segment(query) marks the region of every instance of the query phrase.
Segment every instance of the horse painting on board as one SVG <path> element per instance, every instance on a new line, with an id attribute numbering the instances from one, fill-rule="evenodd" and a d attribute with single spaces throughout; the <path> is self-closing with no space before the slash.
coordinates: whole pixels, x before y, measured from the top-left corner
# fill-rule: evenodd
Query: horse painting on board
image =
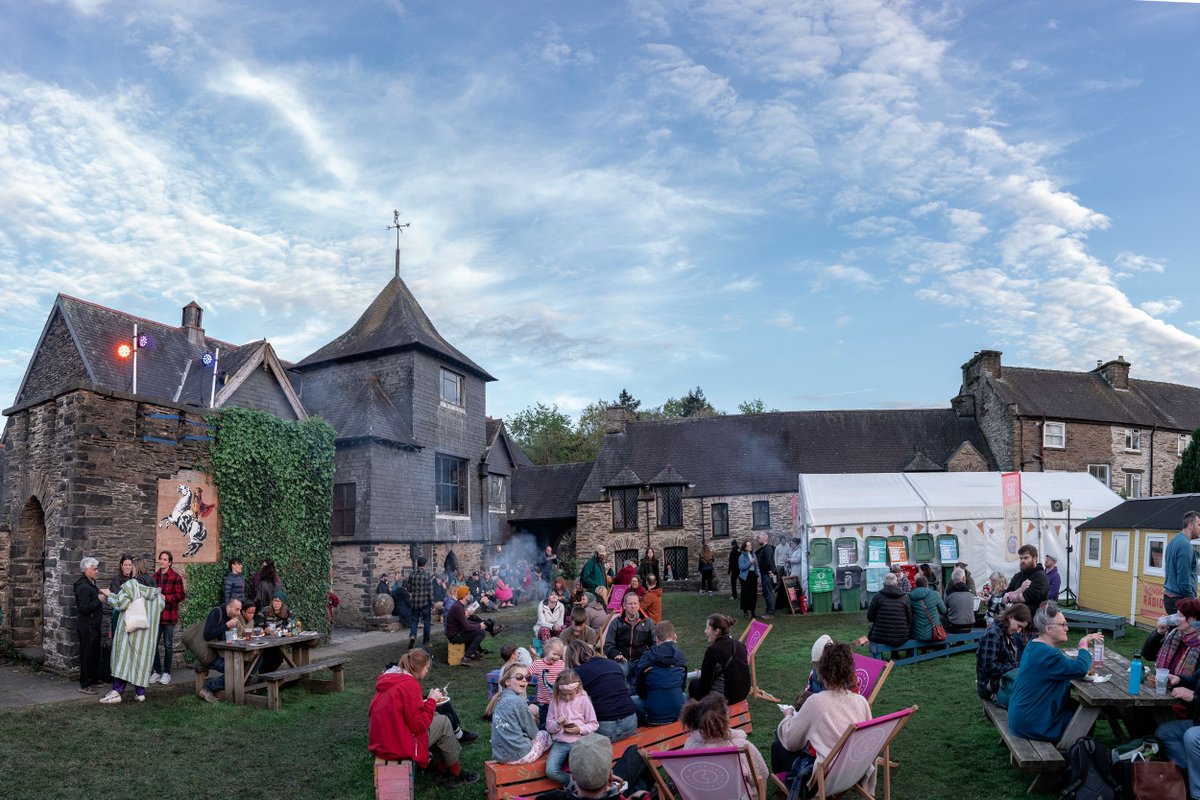
<path id="1" fill-rule="evenodd" d="M 209 478 L 201 473 L 187 472 L 158 482 L 158 550 L 171 550 L 182 562 L 216 562 L 219 557 L 219 543 L 217 539 L 219 516 L 216 512 L 216 491 Z M 205 502 L 206 496 L 212 502 Z"/>

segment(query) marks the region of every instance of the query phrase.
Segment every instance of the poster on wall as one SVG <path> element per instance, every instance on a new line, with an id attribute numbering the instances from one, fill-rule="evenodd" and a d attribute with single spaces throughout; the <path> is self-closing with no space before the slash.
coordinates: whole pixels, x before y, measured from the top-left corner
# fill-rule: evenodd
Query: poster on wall
<path id="1" fill-rule="evenodd" d="M 1157 625 L 1159 618 L 1165 614 L 1163 599 L 1163 585 L 1141 580 L 1137 616 L 1137 622 L 1150 626 Z"/>
<path id="2" fill-rule="evenodd" d="M 1006 561 L 1014 561 L 1019 560 L 1018 550 L 1022 544 L 1021 525 L 1021 477 L 1019 472 L 1010 472 L 1001 474 L 1003 517 L 1004 552 Z"/>
<path id="3" fill-rule="evenodd" d="M 191 470 L 177 472 L 173 478 L 158 480 L 156 539 L 156 552 L 170 550 L 176 563 L 216 563 L 220 557 L 220 518 L 216 488 L 210 476 Z"/>

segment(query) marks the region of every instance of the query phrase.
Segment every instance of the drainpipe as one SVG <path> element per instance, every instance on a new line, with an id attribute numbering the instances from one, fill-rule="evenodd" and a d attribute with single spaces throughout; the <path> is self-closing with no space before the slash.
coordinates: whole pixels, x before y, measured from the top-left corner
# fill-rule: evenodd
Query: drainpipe
<path id="1" fill-rule="evenodd" d="M 1154 440 L 1157 429 L 1156 422 L 1152 427 L 1149 454 L 1149 493 L 1147 496 L 1151 497 L 1154 496 L 1153 480 L 1154 478 Z"/>
<path id="2" fill-rule="evenodd" d="M 1040 428 L 1041 434 L 1039 438 L 1039 449 L 1040 471 L 1045 472 L 1046 470 L 1044 451 L 1046 417 L 1044 415 L 1041 421 Z M 1065 435 L 1064 437 L 1064 446 L 1065 444 Z"/>
<path id="3" fill-rule="evenodd" d="M 1019 407 L 1015 403 L 1010 406 L 1012 411 L 1013 417 L 1017 422 L 1019 438 L 1019 453 L 1016 462 L 1013 466 L 1019 471 L 1024 471 L 1024 437 L 1023 424 L 1019 412 Z"/>

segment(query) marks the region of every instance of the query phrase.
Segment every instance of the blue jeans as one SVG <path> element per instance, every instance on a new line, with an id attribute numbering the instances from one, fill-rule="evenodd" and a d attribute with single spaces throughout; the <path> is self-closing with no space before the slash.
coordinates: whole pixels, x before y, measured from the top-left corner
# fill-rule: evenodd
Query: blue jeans
<path id="1" fill-rule="evenodd" d="M 1169 759 L 1180 767 L 1188 770 L 1188 797 L 1200 797 L 1200 726 L 1195 726 L 1191 720 L 1179 720 L 1164 723 L 1157 728 L 1155 735 L 1162 743 Z"/>
<path id="2" fill-rule="evenodd" d="M 427 646 L 430 644 L 430 637 L 432 610 L 431 605 L 427 605 L 422 609 L 413 609 L 411 616 L 410 638 L 415 640 L 418 630 L 419 624 L 423 619 L 424 629 L 423 644 Z"/>
<path id="3" fill-rule="evenodd" d="M 608 738 L 611 742 L 615 742 L 621 739 L 626 738 L 634 733 L 637 728 L 637 716 L 635 712 L 622 719 L 611 721 L 600 721 L 598 726 L 597 733 Z"/>
<path id="4" fill-rule="evenodd" d="M 175 626 L 171 625 L 160 624 L 155 649 L 152 672 L 163 674 L 170 674 L 173 661 L 173 641 Z M 160 641 L 164 643 L 164 651 L 160 660 L 158 645 Z"/>
<path id="5" fill-rule="evenodd" d="M 208 667 L 210 672 L 216 671 L 221 673 L 219 677 L 213 677 L 208 679 L 204 684 L 204 688 L 212 692 L 224 691 L 225 685 L 225 664 L 223 656 L 217 656 Z"/>
<path id="6" fill-rule="evenodd" d="M 765 603 L 765 609 L 764 613 L 767 615 L 773 615 L 775 607 L 775 593 L 776 581 L 763 574 L 760 587 Z"/>
<path id="7" fill-rule="evenodd" d="M 565 786 L 570 780 L 570 775 L 563 770 L 563 766 L 567 762 L 572 743 L 563 742 L 555 740 L 548 754 L 545 772 L 547 777 Z"/>

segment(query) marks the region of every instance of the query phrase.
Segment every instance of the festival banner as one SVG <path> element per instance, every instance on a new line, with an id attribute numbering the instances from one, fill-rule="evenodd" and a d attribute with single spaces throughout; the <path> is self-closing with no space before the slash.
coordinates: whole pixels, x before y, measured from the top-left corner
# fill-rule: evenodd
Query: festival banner
<path id="1" fill-rule="evenodd" d="M 1021 480 L 1019 472 L 1010 472 L 1001 474 L 1002 484 L 1002 493 L 1004 552 L 1006 561 L 1015 561 L 1019 560 L 1018 550 L 1022 544 L 1021 513 Z"/>

